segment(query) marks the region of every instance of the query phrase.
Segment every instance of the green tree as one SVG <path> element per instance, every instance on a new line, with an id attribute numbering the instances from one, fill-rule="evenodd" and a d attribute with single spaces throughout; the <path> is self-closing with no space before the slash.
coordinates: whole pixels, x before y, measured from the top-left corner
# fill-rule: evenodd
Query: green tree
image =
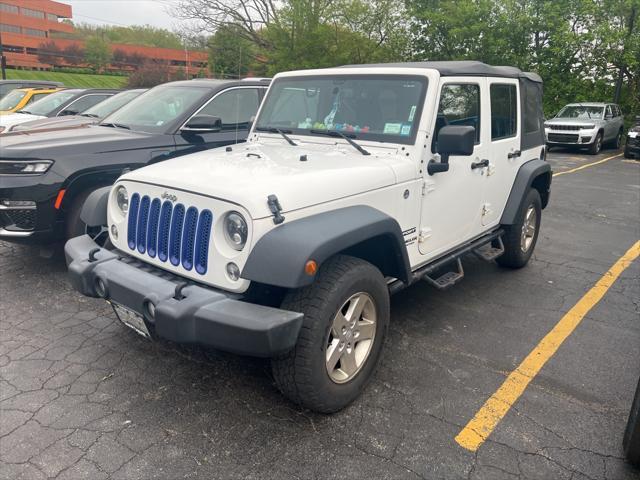
<path id="1" fill-rule="evenodd" d="M 98 37 L 92 37 L 85 42 L 85 61 L 97 72 L 101 71 L 110 63 L 112 56 L 109 46 L 105 41 Z"/>
<path id="2" fill-rule="evenodd" d="M 208 51 L 209 49 L 209 68 L 214 77 L 219 78 L 237 78 L 245 76 L 251 71 L 256 61 L 256 47 L 252 42 L 244 38 L 240 33 L 240 27 L 234 24 L 221 26 L 214 35 L 209 38 Z"/>

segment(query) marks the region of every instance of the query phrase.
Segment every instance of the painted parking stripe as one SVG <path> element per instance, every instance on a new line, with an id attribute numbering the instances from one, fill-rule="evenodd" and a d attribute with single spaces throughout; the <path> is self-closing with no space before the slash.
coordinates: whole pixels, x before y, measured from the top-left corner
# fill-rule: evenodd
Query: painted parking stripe
<path id="1" fill-rule="evenodd" d="M 638 240 L 598 281 L 564 316 L 512 373 L 507 378 L 501 386 L 486 402 L 455 438 L 456 442 L 465 449 L 475 452 L 484 442 L 518 399 L 546 363 L 581 322 L 586 315 L 601 299 L 622 273 L 640 254 L 640 241 Z"/>
<path id="2" fill-rule="evenodd" d="M 569 170 L 557 172 L 553 174 L 554 177 L 570 173 L 573 173 L 578 171 L 584 169 L 603 163 L 622 156 L 621 152 L 620 154 L 615 155 L 604 159 L 577 167 Z"/>

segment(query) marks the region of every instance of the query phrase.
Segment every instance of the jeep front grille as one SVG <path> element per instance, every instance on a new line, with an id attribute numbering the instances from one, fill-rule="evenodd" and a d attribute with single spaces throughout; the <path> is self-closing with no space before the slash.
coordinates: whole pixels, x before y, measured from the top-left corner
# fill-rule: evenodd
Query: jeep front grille
<path id="1" fill-rule="evenodd" d="M 139 193 L 134 193 L 130 201 L 127 224 L 127 243 L 129 248 L 152 258 L 156 257 L 163 262 L 169 261 L 174 266 L 182 265 L 185 270 L 190 271 L 195 268 L 196 273 L 203 275 L 207 272 L 208 263 L 209 245 L 213 220 L 213 214 L 206 209 L 199 212 L 197 208 L 192 206 L 187 208 L 179 203 L 174 205 L 168 199 L 163 202 L 158 198 L 151 199 L 145 194 L 141 199 Z"/>

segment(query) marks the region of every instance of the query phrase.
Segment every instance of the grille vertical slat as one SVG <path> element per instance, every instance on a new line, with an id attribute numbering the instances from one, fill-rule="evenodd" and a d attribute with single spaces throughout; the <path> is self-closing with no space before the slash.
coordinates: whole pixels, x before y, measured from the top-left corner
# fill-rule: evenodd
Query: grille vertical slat
<path id="1" fill-rule="evenodd" d="M 161 209 L 158 232 L 158 257 L 161 261 L 166 262 L 168 258 L 170 225 L 173 207 L 171 202 L 167 200 L 163 204 Z"/>
<path id="2" fill-rule="evenodd" d="M 182 239 L 182 246 L 181 255 L 182 265 L 186 270 L 190 270 L 193 268 L 194 256 L 194 250 L 196 231 L 198 216 L 198 211 L 194 206 L 187 209 L 184 223 Z"/>
<path id="3" fill-rule="evenodd" d="M 137 244 L 137 248 L 140 253 L 145 253 L 146 249 L 146 236 L 148 221 L 150 201 L 149 197 L 145 195 L 142 199 L 140 205 L 140 210 L 138 216 L 137 229 L 136 236 Z"/>
<path id="4" fill-rule="evenodd" d="M 177 204 L 174 209 L 171 223 L 169 245 L 169 260 L 174 266 L 178 266 L 180 263 L 180 251 L 182 231 L 185 214 L 185 207 L 181 204 Z"/>
<path id="5" fill-rule="evenodd" d="M 158 225 L 161 201 L 156 197 L 151 203 L 148 225 L 147 230 L 147 252 L 153 259 L 156 255 L 157 251 Z"/>
<path id="6" fill-rule="evenodd" d="M 202 275 L 206 273 L 208 264 L 209 243 L 213 218 L 211 211 L 207 210 L 203 210 L 200 214 L 198 223 L 195 248 L 195 268 L 196 272 Z"/>
<path id="7" fill-rule="evenodd" d="M 136 246 L 136 229 L 138 213 L 140 197 L 136 192 L 130 200 L 128 218 L 128 228 L 127 235 L 128 245 L 130 249 L 134 250 Z"/>
<path id="8" fill-rule="evenodd" d="M 149 256 L 163 262 L 169 261 L 173 265 L 177 267 L 181 265 L 187 271 L 195 270 L 198 274 L 203 275 L 207 272 L 208 266 L 209 246 L 213 224 L 213 213 L 209 210 L 200 211 L 194 206 L 186 206 L 182 204 L 174 204 L 168 200 L 164 201 L 160 199 L 134 193 L 130 201 L 128 223 L 127 242 L 130 249 Z"/>

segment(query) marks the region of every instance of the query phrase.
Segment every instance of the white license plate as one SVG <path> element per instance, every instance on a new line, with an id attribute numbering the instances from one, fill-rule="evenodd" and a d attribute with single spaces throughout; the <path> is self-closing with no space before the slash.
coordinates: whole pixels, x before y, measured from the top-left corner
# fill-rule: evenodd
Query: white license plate
<path id="1" fill-rule="evenodd" d="M 132 329 L 144 337 L 150 339 L 151 336 L 146 326 L 142 315 L 124 306 L 110 302 L 118 319 L 125 325 Z"/>
<path id="2" fill-rule="evenodd" d="M 628 134 L 630 138 L 636 138 L 638 136 L 638 132 L 629 132 Z"/>

